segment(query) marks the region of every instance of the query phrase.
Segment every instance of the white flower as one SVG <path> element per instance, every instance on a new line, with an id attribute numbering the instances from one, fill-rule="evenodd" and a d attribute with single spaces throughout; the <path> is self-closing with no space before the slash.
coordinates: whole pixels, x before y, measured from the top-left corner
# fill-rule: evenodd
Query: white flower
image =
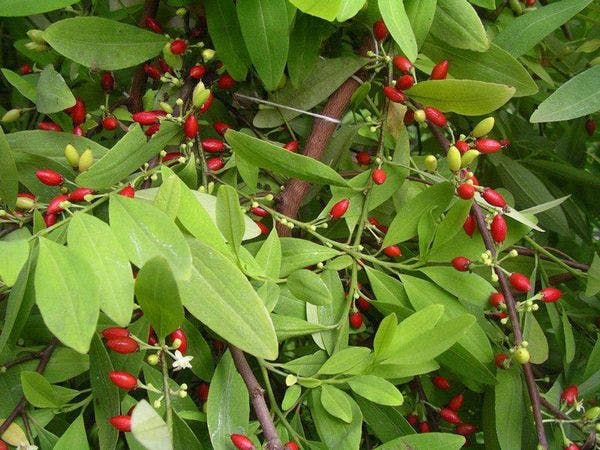
<path id="1" fill-rule="evenodd" d="M 187 368 L 191 368 L 193 366 L 189 363 L 193 358 L 193 356 L 184 356 L 179 350 L 175 350 L 175 360 L 172 364 L 173 369 L 176 371 Z"/>

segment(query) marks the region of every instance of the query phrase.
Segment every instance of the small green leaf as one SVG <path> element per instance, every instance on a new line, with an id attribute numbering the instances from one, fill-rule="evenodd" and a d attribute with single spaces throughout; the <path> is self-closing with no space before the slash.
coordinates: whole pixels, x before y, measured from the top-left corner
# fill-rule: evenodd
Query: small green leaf
<path id="1" fill-rule="evenodd" d="M 330 293 L 322 279 L 316 274 L 310 270 L 302 269 L 294 272 L 288 276 L 287 283 L 287 287 L 294 296 L 300 300 L 316 305 L 326 305 L 332 302 L 331 294 Z"/>
<path id="2" fill-rule="evenodd" d="M 277 279 L 280 273 L 282 256 L 281 243 L 276 229 L 273 229 L 267 238 L 263 243 L 255 258 L 257 263 L 264 269 L 266 275 L 273 279 Z"/>
<path id="3" fill-rule="evenodd" d="M 321 388 L 320 400 L 323 407 L 329 414 L 347 423 L 352 423 L 352 412 L 350 398 L 345 392 L 331 385 L 324 384 Z"/>
<path id="4" fill-rule="evenodd" d="M 362 367 L 365 363 L 371 353 L 371 349 L 364 347 L 348 347 L 332 355 L 321 367 L 318 372 L 318 374 L 327 375 L 335 375 L 345 373 L 350 373 L 358 367 Z"/>
<path id="5" fill-rule="evenodd" d="M 321 0 L 289 0 L 292 4 L 305 13 L 322 18 L 331 22 L 335 19 L 340 9 L 342 0 L 329 0 L 325 2 Z"/>
<path id="6" fill-rule="evenodd" d="M 18 183 L 19 175 L 14 157 L 12 151 L 1 127 L 0 128 L 0 159 L 3 163 L 0 167 L 0 198 L 10 208 L 14 208 L 16 201 L 18 190 Z"/>
<path id="7" fill-rule="evenodd" d="M 59 112 L 71 107 L 75 104 L 75 98 L 62 76 L 57 72 L 52 65 L 48 65 L 42 71 L 38 80 L 36 91 L 37 93 L 35 102 L 38 113 L 47 114 Z"/>
<path id="8" fill-rule="evenodd" d="M 318 244 L 307 240 L 294 238 L 281 238 L 280 240 L 282 251 L 282 263 L 280 276 L 285 277 L 294 271 L 317 263 L 326 261 L 337 256 L 341 255 L 341 252 Z"/>
<path id="9" fill-rule="evenodd" d="M 404 0 L 404 5 L 406 9 L 406 13 L 408 17 L 419 48 L 420 48 L 428 35 L 436 13 L 437 0 Z"/>
<path id="10" fill-rule="evenodd" d="M 403 397 L 399 390 L 391 383 L 380 377 L 369 375 L 364 375 L 350 378 L 347 383 L 353 391 L 359 395 L 371 401 L 382 405 L 393 406 L 399 406 L 403 404 Z"/>
<path id="11" fill-rule="evenodd" d="M 63 405 L 73 398 L 80 394 L 78 391 L 65 388 L 61 386 L 52 386 L 40 373 L 31 371 L 22 371 L 20 377 L 24 395 L 29 403 L 38 408 L 57 408 Z"/>
<path id="12" fill-rule="evenodd" d="M 442 39 L 450 45 L 462 49 L 484 52 L 490 47 L 490 43 L 483 25 L 475 9 L 469 4 L 467 0 L 438 0 L 436 11 L 433 23 L 431 27 L 431 33 L 439 39 Z M 452 60 L 452 64 L 456 63 Z"/>
<path id="13" fill-rule="evenodd" d="M 282 410 L 286 411 L 295 405 L 300 396 L 302 391 L 301 386 L 296 384 L 287 388 L 284 395 L 281 405 Z"/>
<path id="14" fill-rule="evenodd" d="M 82 415 L 79 415 L 71 424 L 63 434 L 55 445 L 53 450 L 71 450 L 75 448 L 83 450 L 89 449 L 89 446 L 87 438 L 86 431 Z"/>
<path id="15" fill-rule="evenodd" d="M 245 224 L 244 223 L 244 216 L 241 210 L 238 195 L 234 188 L 228 185 L 224 185 L 219 188 L 217 199 L 216 217 L 219 228 L 223 234 L 229 246 L 234 253 L 238 255 L 244 233 Z"/>
<path id="16" fill-rule="evenodd" d="M 161 417 L 149 403 L 143 398 L 135 407 L 131 415 L 131 432 L 134 438 L 148 450 L 173 450 L 172 436 L 167 425 Z"/>
<path id="17" fill-rule="evenodd" d="M 16 17 L 29 16 L 48 12 L 59 9 L 65 8 L 77 2 L 79 0 L 0 0 L 0 16 L 7 17 Z"/>
<path id="18" fill-rule="evenodd" d="M 387 442 L 377 447 L 380 450 L 416 449 L 439 450 L 460 450 L 465 443 L 465 438 L 456 434 L 444 433 L 438 433 L 434 432 L 423 434 L 410 434 Z"/>
<path id="19" fill-rule="evenodd" d="M 409 60 L 414 61 L 417 57 L 418 51 L 416 39 L 406 12 L 403 1 L 387 0 L 378 0 L 378 4 L 381 15 L 388 29 L 394 40 Z"/>
<path id="20" fill-rule="evenodd" d="M 278 314 L 271 314 L 271 317 L 279 342 L 292 337 L 303 336 L 325 330 L 327 330 L 329 327 L 323 325 L 315 324 L 306 321 L 295 317 Z"/>
<path id="21" fill-rule="evenodd" d="M 432 266 L 419 269 L 439 286 L 455 296 L 480 307 L 486 307 L 489 295 L 496 290 L 489 282 L 477 274 L 468 272 L 457 272 L 453 267 L 447 266 Z"/>
<path id="22" fill-rule="evenodd" d="M 346 423 L 330 415 L 323 406 L 320 399 L 320 393 L 318 389 L 314 389 L 310 391 L 309 400 L 309 408 L 316 428 L 320 438 L 328 449 L 357 449 L 360 447 L 362 424 L 362 414 L 360 409 L 354 400 L 348 397 L 348 401 L 350 405 L 352 419 L 351 423 Z"/>
<path id="23" fill-rule="evenodd" d="M 5 285 L 11 288 L 16 282 L 20 272 L 25 265 L 29 257 L 29 245 L 27 240 L 23 239 L 11 241 L 0 241 L 0 252 L 3 256 L 0 260 L 0 277 Z"/>

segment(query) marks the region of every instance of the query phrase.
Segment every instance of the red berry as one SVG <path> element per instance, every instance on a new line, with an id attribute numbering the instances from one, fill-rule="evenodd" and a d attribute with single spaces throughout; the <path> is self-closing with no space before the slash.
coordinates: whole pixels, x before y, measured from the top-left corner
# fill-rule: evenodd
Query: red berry
<path id="1" fill-rule="evenodd" d="M 509 139 L 503 139 L 499 141 L 502 146 L 502 148 L 504 148 L 508 147 L 511 143 Z"/>
<path id="2" fill-rule="evenodd" d="M 461 183 L 457 188 L 457 193 L 460 198 L 467 200 L 473 198 L 473 197 L 475 193 L 475 186 L 469 183 Z"/>
<path id="3" fill-rule="evenodd" d="M 497 152 L 502 149 L 502 145 L 499 141 L 492 139 L 486 138 L 482 138 L 475 141 L 475 148 L 482 153 L 488 154 Z"/>
<path id="4" fill-rule="evenodd" d="M 383 249 L 383 253 L 387 256 L 391 258 L 393 258 L 400 257 L 402 254 L 400 248 L 396 245 L 393 245 L 386 247 Z"/>
<path id="5" fill-rule="evenodd" d="M 299 447 L 297 443 L 292 441 L 288 441 L 284 446 L 284 450 L 299 450 Z"/>
<path id="6" fill-rule="evenodd" d="M 262 222 L 260 221 L 255 221 L 260 230 L 261 234 L 266 235 L 268 235 L 270 232 L 269 228 Z"/>
<path id="7" fill-rule="evenodd" d="M 159 22 L 155 19 L 151 17 L 147 16 L 144 20 L 144 23 L 146 27 L 147 28 L 154 32 L 159 34 L 163 32 L 162 28 Z"/>
<path id="8" fill-rule="evenodd" d="M 94 190 L 89 188 L 81 187 L 74 190 L 70 193 L 68 195 L 68 200 L 72 202 L 79 202 L 86 201 L 84 197 L 88 195 L 93 194 Z"/>
<path id="9" fill-rule="evenodd" d="M 358 164 L 363 165 L 369 165 L 371 161 L 371 155 L 366 151 L 360 151 L 356 153 L 356 160 Z"/>
<path id="10" fill-rule="evenodd" d="M 442 80 L 446 78 L 447 76 L 449 64 L 448 60 L 444 60 L 436 64 L 432 70 L 430 77 L 431 80 Z"/>
<path id="11" fill-rule="evenodd" d="M 120 415 L 118 416 L 114 416 L 109 419 L 110 424 L 120 431 L 125 432 L 131 432 L 131 415 Z"/>
<path id="12" fill-rule="evenodd" d="M 399 90 L 404 90 L 408 89 L 413 86 L 414 82 L 414 78 L 410 75 L 409 74 L 405 74 L 397 79 L 395 87 Z"/>
<path id="13" fill-rule="evenodd" d="M 351 328 L 354 329 L 358 329 L 362 326 L 363 322 L 363 317 L 361 313 L 359 312 L 353 312 L 349 314 L 349 323 Z"/>
<path id="14" fill-rule="evenodd" d="M 595 132 L 596 128 L 596 124 L 594 120 L 590 118 L 588 119 L 587 119 L 585 123 L 585 127 L 586 131 L 589 136 L 593 136 Z"/>
<path id="15" fill-rule="evenodd" d="M 235 85 L 235 80 L 228 74 L 223 74 L 218 78 L 217 82 L 217 86 L 221 89 L 224 90 L 228 90 L 233 88 Z"/>
<path id="16" fill-rule="evenodd" d="M 425 107 L 424 110 L 427 120 L 436 125 L 443 128 L 447 126 L 447 120 L 445 116 L 442 112 L 435 108 L 431 107 Z"/>
<path id="17" fill-rule="evenodd" d="M 141 111 L 143 112 L 134 113 L 132 116 L 133 121 L 138 123 L 142 125 L 151 125 L 158 122 L 158 115 L 153 111 Z"/>
<path id="18" fill-rule="evenodd" d="M 398 55 L 393 58 L 393 65 L 399 70 L 405 73 L 411 72 L 410 71 L 413 65 L 412 64 L 407 58 L 403 56 Z"/>
<path id="19" fill-rule="evenodd" d="M 414 414 L 409 414 L 406 418 L 406 419 L 410 425 L 414 426 L 417 425 L 418 421 L 418 416 Z"/>
<path id="20" fill-rule="evenodd" d="M 213 127 L 218 134 L 222 136 L 224 135 L 227 130 L 231 128 L 227 123 L 221 122 L 215 122 L 213 125 Z"/>
<path id="21" fill-rule="evenodd" d="M 572 442 L 567 446 L 563 448 L 565 449 L 563 450 L 580 450 L 580 447 L 576 444 Z"/>
<path id="22" fill-rule="evenodd" d="M 388 29 L 387 28 L 383 20 L 382 21 L 381 19 L 376 21 L 373 25 L 373 33 L 376 39 L 380 42 L 386 40 L 389 35 Z"/>
<path id="23" fill-rule="evenodd" d="M 495 355 L 494 361 L 496 366 L 501 369 L 506 369 L 505 362 L 505 361 L 509 359 L 509 356 L 503 353 L 502 353 Z"/>
<path id="24" fill-rule="evenodd" d="M 102 123 L 102 127 L 107 130 L 113 130 L 117 128 L 119 124 L 119 121 L 113 116 L 107 116 L 103 118 Z"/>
<path id="25" fill-rule="evenodd" d="M 454 144 L 457 149 L 463 154 L 469 150 L 470 150 L 470 147 L 468 143 L 464 141 L 460 140 L 457 140 Z"/>
<path id="26" fill-rule="evenodd" d="M 0 440 L 0 450 L 9 450 L 9 448 L 7 444 L 2 440 Z"/>
<path id="27" fill-rule="evenodd" d="M 189 71 L 189 76 L 195 79 L 200 79 L 205 75 L 206 71 L 205 67 L 202 65 L 199 64 L 192 66 Z"/>
<path id="28" fill-rule="evenodd" d="M 126 186 L 119 191 L 119 195 L 126 196 L 124 197 L 134 198 L 135 196 L 135 190 L 131 185 L 127 185 L 129 186 Z"/>
<path id="29" fill-rule="evenodd" d="M 135 340 L 130 337 L 120 337 L 107 340 L 106 345 L 112 350 L 119 353 L 123 354 L 127 354 L 135 352 L 139 349 L 139 345 Z"/>
<path id="30" fill-rule="evenodd" d="M 158 60 L 158 66 L 162 74 L 167 73 L 173 73 L 173 69 L 168 65 L 164 59 L 160 58 Z"/>
<path id="31" fill-rule="evenodd" d="M 454 258 L 451 262 L 454 268 L 458 271 L 468 271 L 471 263 L 471 261 L 467 258 L 463 256 L 459 256 Z"/>
<path id="32" fill-rule="evenodd" d="M 395 103 L 404 103 L 406 100 L 406 95 L 402 92 L 392 86 L 384 86 L 383 91 L 385 96 L 391 101 Z"/>
<path id="33" fill-rule="evenodd" d="M 208 139 L 204 139 L 201 143 L 203 150 L 210 153 L 215 153 L 223 151 L 225 149 L 225 145 L 223 141 L 218 139 L 210 138 L 206 138 Z"/>
<path id="34" fill-rule="evenodd" d="M 185 354 L 187 350 L 188 346 L 188 342 L 187 337 L 185 333 L 182 329 L 178 328 L 178 329 L 172 332 L 169 336 L 172 341 L 179 339 L 181 343 L 177 349 L 178 350 L 183 354 Z"/>
<path id="35" fill-rule="evenodd" d="M 430 432 L 430 428 L 429 423 L 425 421 L 426 422 L 421 422 L 419 425 L 419 432 L 422 433 L 426 433 Z"/>
<path id="36" fill-rule="evenodd" d="M 461 408 L 464 401 L 464 394 L 460 393 L 451 398 L 447 406 L 450 409 L 456 412 Z"/>
<path id="37" fill-rule="evenodd" d="M 566 403 L 568 405 L 572 405 L 577 401 L 578 393 L 578 387 L 575 385 L 568 385 L 562 392 L 560 396 L 560 400 L 562 403 Z"/>
<path id="38" fill-rule="evenodd" d="M 269 215 L 268 211 L 267 211 L 260 207 L 254 207 L 249 210 L 254 214 L 260 217 L 265 217 Z"/>
<path id="39" fill-rule="evenodd" d="M 184 123 L 183 128 L 185 136 L 189 139 L 193 139 L 195 138 L 199 128 L 197 119 L 195 115 L 191 114 L 186 118 Z"/>
<path id="40" fill-rule="evenodd" d="M 495 292 L 490 295 L 489 300 L 490 305 L 497 308 L 505 302 L 504 296 L 503 294 L 499 292 Z"/>
<path id="41" fill-rule="evenodd" d="M 293 140 L 288 142 L 282 147 L 285 149 L 291 152 L 296 153 L 299 148 L 299 141 L 295 140 Z"/>
<path id="42" fill-rule="evenodd" d="M 153 328 L 151 326 L 149 329 L 148 337 L 147 341 L 148 345 L 155 346 L 158 344 L 158 338 Z"/>
<path id="43" fill-rule="evenodd" d="M 48 213 L 43 216 L 43 218 L 44 222 L 47 228 L 52 226 L 57 223 L 57 218 L 56 214 L 52 214 Z"/>
<path id="44" fill-rule="evenodd" d="M 181 39 L 175 39 L 175 40 L 171 42 L 170 47 L 172 53 L 176 55 L 178 55 L 182 54 L 186 51 L 187 47 L 187 43 L 185 40 Z"/>
<path id="45" fill-rule="evenodd" d="M 450 389 L 450 384 L 448 380 L 444 377 L 440 376 L 434 376 L 432 379 L 432 383 L 433 383 L 435 387 L 441 390 L 446 390 Z"/>
<path id="46" fill-rule="evenodd" d="M 349 199 L 345 198 L 341 200 L 334 204 L 329 213 L 330 217 L 334 219 L 338 219 L 342 217 L 347 211 L 350 205 L 350 203 Z"/>
<path id="47" fill-rule="evenodd" d="M 72 119 L 73 125 L 76 126 L 81 125 L 85 121 L 86 115 L 86 107 L 84 102 L 79 96 L 76 99 L 75 105 L 68 109 L 67 111 L 70 115 Z"/>
<path id="48" fill-rule="evenodd" d="M 115 84 L 115 80 L 113 75 L 112 72 L 106 71 L 102 73 L 101 77 L 100 82 L 102 88 L 106 93 L 111 92 L 114 88 Z"/>
<path id="49" fill-rule="evenodd" d="M 74 126 L 72 130 L 72 134 L 78 136 L 83 136 L 84 134 L 84 132 L 81 126 Z"/>
<path id="50" fill-rule="evenodd" d="M 239 434 L 232 434 L 230 437 L 233 444 L 238 450 L 255 450 L 255 446 L 252 442 L 247 436 Z"/>
<path id="51" fill-rule="evenodd" d="M 214 158 L 210 158 L 206 161 L 207 167 L 208 169 L 212 171 L 217 171 L 223 168 L 225 164 L 224 160 L 222 158 L 218 157 L 212 157 Z"/>
<path id="52" fill-rule="evenodd" d="M 369 301 L 368 301 L 363 297 L 359 297 L 359 298 L 355 300 L 355 304 L 358 309 L 364 312 L 370 309 L 371 305 Z"/>
<path id="53" fill-rule="evenodd" d="M 512 287 L 518 291 L 523 292 L 528 292 L 531 288 L 531 284 L 529 278 L 524 275 L 520 273 L 515 272 L 510 275 L 509 280 Z"/>
<path id="54" fill-rule="evenodd" d="M 149 77 L 155 80 L 159 80 L 161 77 L 161 73 L 159 69 L 154 65 L 152 65 L 148 63 L 144 64 L 144 71 L 148 77 Z"/>
<path id="55" fill-rule="evenodd" d="M 49 169 L 42 169 L 35 172 L 36 176 L 41 183 L 50 186 L 57 186 L 62 184 L 64 180 L 63 176 L 57 172 Z"/>
<path id="56" fill-rule="evenodd" d="M 413 123 L 414 123 L 414 111 L 410 109 L 408 109 L 405 114 L 403 118 L 403 122 L 405 125 L 409 125 Z"/>
<path id="57" fill-rule="evenodd" d="M 542 294 L 542 301 L 546 303 L 550 303 L 558 301 L 562 296 L 562 292 L 558 289 L 553 287 L 546 287 L 539 292 Z"/>
<path id="58" fill-rule="evenodd" d="M 501 214 L 496 214 L 492 220 L 490 227 L 491 234 L 495 242 L 499 244 L 503 242 L 506 238 L 507 234 L 507 226 L 506 222 L 504 218 Z"/>
<path id="59" fill-rule="evenodd" d="M 37 128 L 40 130 L 47 131 L 62 132 L 63 130 L 61 126 L 53 122 L 49 121 L 42 121 L 37 124 Z"/>
<path id="60" fill-rule="evenodd" d="M 467 235 L 471 237 L 474 233 L 477 227 L 477 223 L 475 218 L 473 214 L 469 214 L 465 220 L 465 221 L 463 225 L 463 229 Z"/>
<path id="61" fill-rule="evenodd" d="M 199 112 L 202 113 L 206 112 L 210 107 L 211 106 L 214 99 L 212 92 L 211 92 L 208 97 L 204 104 L 199 108 Z"/>
<path id="62" fill-rule="evenodd" d="M 169 161 L 178 159 L 183 156 L 183 154 L 179 152 L 169 152 L 171 153 L 167 153 L 162 159 L 163 164 L 164 163 Z"/>
<path id="63" fill-rule="evenodd" d="M 494 190 L 489 188 L 484 190 L 482 196 L 490 205 L 502 208 L 506 206 L 506 202 L 504 198 L 501 194 Z"/>
<path id="64" fill-rule="evenodd" d="M 197 392 L 196 390 L 199 399 L 201 402 L 205 402 L 208 398 L 209 390 L 209 384 L 203 382 L 198 385 L 197 390 Z"/>
<path id="65" fill-rule="evenodd" d="M 375 184 L 380 185 L 384 184 L 386 180 L 387 176 L 386 172 L 382 169 L 380 168 L 376 168 L 372 173 L 372 179 Z"/>
<path id="66" fill-rule="evenodd" d="M 127 372 L 123 371 L 111 371 L 108 375 L 113 384 L 122 389 L 127 390 L 131 390 L 137 388 L 137 378 L 133 375 Z"/>
<path id="67" fill-rule="evenodd" d="M 463 436 L 467 436 L 472 434 L 476 432 L 477 429 L 475 425 L 463 423 L 457 425 L 455 429 L 456 433 Z"/>
<path id="68" fill-rule="evenodd" d="M 68 201 L 68 195 L 62 194 L 55 197 L 49 201 L 47 209 L 47 213 L 50 214 L 58 214 L 63 211 L 65 210 L 62 206 L 61 208 L 61 203 Z"/>
<path id="69" fill-rule="evenodd" d="M 158 123 L 154 123 L 156 124 L 151 125 L 145 130 L 144 134 L 149 137 L 153 135 L 159 131 L 160 129 L 160 124 Z"/>
<path id="70" fill-rule="evenodd" d="M 441 408 L 439 412 L 440 417 L 447 422 L 457 424 L 461 422 L 460 418 L 459 417 L 456 412 L 448 408 Z"/>
<path id="71" fill-rule="evenodd" d="M 32 69 L 30 65 L 28 64 L 22 64 L 20 68 L 20 72 L 22 75 L 26 75 L 31 73 L 32 71 Z"/>
<path id="72" fill-rule="evenodd" d="M 125 337 L 129 337 L 130 333 L 128 329 L 120 327 L 108 327 L 110 328 L 105 328 L 101 333 L 104 338 L 107 339 L 112 339 Z"/>

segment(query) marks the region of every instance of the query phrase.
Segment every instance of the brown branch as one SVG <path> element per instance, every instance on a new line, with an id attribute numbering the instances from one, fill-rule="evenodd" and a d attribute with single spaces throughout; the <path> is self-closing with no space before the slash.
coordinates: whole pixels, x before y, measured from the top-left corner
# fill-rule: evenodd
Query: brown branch
<path id="1" fill-rule="evenodd" d="M 23 395 L 21 399 L 6 419 L 0 426 L 0 436 L 4 433 L 17 417 L 24 413 L 27 403 L 26 399 Z M 58 344 L 58 340 L 54 337 L 45 349 L 39 353 L 39 362 L 36 371 L 41 374 L 45 369 L 54 351 Z"/>
<path id="2" fill-rule="evenodd" d="M 283 448 L 264 397 L 264 390 L 254 375 L 248 363 L 242 350 L 230 344 L 229 347 L 236 369 L 242 377 L 247 387 L 256 416 L 261 425 L 266 442 L 266 450 L 282 450 Z"/>
<path id="3" fill-rule="evenodd" d="M 425 409 L 426 417 L 433 430 L 435 431 L 439 430 L 439 423 L 438 418 L 436 413 L 429 405 L 428 399 L 425 392 L 419 376 L 415 376 L 411 384 L 412 389 L 416 392 Z"/>
<path id="4" fill-rule="evenodd" d="M 7 370 L 17 365 L 40 358 L 43 351 L 38 352 L 33 352 L 12 360 L 0 365 L 0 370 Z"/>
<path id="5" fill-rule="evenodd" d="M 512 249 L 516 250 L 519 255 L 526 256 L 537 256 L 541 259 L 551 261 L 553 260 L 545 255 L 540 254 L 534 250 L 526 247 L 514 246 Z M 577 262 L 570 259 L 559 258 L 563 264 L 583 271 L 589 271 L 589 265 Z"/>

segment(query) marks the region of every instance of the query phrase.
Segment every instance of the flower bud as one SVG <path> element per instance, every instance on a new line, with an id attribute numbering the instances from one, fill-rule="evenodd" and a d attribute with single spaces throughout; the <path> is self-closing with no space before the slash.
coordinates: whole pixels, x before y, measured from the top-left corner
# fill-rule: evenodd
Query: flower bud
<path id="1" fill-rule="evenodd" d="M 80 156 L 77 150 L 73 145 L 69 144 L 67 144 L 64 150 L 64 154 L 66 159 L 70 166 L 74 167 L 78 167 L 80 158 Z"/>
<path id="2" fill-rule="evenodd" d="M 461 164 L 462 160 L 460 152 L 456 147 L 452 145 L 448 150 L 447 155 L 447 160 L 449 169 L 453 172 L 457 172 L 461 168 Z"/>
<path id="3" fill-rule="evenodd" d="M 1 121 L 5 123 L 9 123 L 17 121 L 20 117 L 21 113 L 21 109 L 19 109 L 15 108 L 8 111 L 3 115 Z"/>
<path id="4" fill-rule="evenodd" d="M 469 166 L 480 154 L 481 153 L 477 150 L 472 149 L 474 150 L 469 150 L 462 155 L 461 163 L 461 167 L 463 168 Z"/>
<path id="5" fill-rule="evenodd" d="M 193 91 L 192 99 L 194 107 L 200 108 L 206 101 L 210 95 L 210 90 L 205 87 L 204 83 L 200 81 L 195 87 Z"/>
<path id="6" fill-rule="evenodd" d="M 494 126 L 495 122 L 494 117 L 489 117 L 480 121 L 474 128 L 471 133 L 472 136 L 476 138 L 480 138 L 485 136 L 490 133 Z"/>
<path id="7" fill-rule="evenodd" d="M 206 48 L 202 51 L 201 55 L 204 61 L 204 62 L 208 62 L 212 60 L 215 56 L 216 53 L 215 50 Z"/>
<path id="8" fill-rule="evenodd" d="M 434 172 L 436 171 L 438 162 L 436 157 L 432 155 L 427 155 L 424 161 L 424 163 L 426 170 L 430 172 Z"/>
<path id="9" fill-rule="evenodd" d="M 79 172 L 83 172 L 87 170 L 92 166 L 94 162 L 94 158 L 92 150 L 88 148 L 81 155 L 79 159 L 78 168 Z"/>

